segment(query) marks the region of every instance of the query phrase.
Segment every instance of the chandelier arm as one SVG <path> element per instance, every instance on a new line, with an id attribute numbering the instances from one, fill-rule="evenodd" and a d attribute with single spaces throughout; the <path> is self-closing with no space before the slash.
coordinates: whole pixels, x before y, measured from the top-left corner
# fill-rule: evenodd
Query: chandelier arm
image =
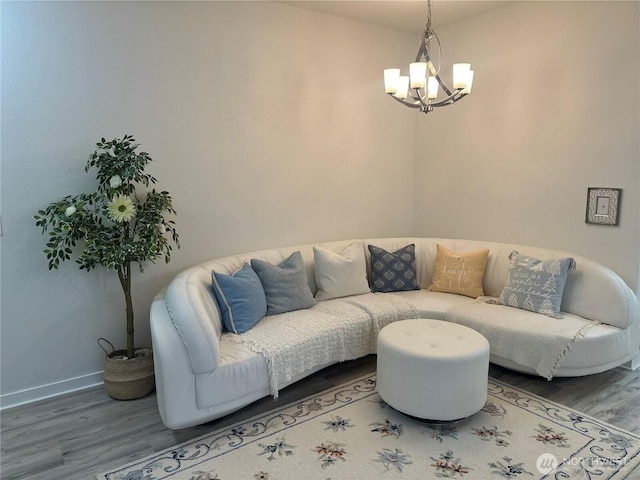
<path id="1" fill-rule="evenodd" d="M 427 34 L 426 30 L 421 41 L 421 45 L 417 53 L 415 60 L 415 62 L 419 62 L 422 60 L 422 56 L 425 56 L 429 62 L 428 50 L 426 44 L 428 32 Z"/>
<path id="2" fill-rule="evenodd" d="M 448 97 L 440 101 L 431 103 L 430 105 L 435 108 L 435 107 L 439 107 L 449 105 L 455 103 L 467 95 L 466 93 L 461 93 L 457 89 L 457 91 Z"/>
<path id="3" fill-rule="evenodd" d="M 395 96 L 392 94 L 388 94 L 391 98 L 401 103 L 406 106 L 410 107 L 411 108 L 422 108 L 422 105 L 419 103 L 414 103 L 408 102 Z M 412 95 L 411 98 L 415 101 L 417 101 Z"/>
<path id="4" fill-rule="evenodd" d="M 439 38 L 435 32 L 431 31 L 426 31 L 422 39 L 420 48 L 416 57 L 416 62 L 420 62 L 423 56 L 425 58 L 429 72 L 433 76 L 437 79 L 438 83 L 448 97 L 454 94 L 445 83 L 439 75 L 439 69 L 436 69 L 431 58 L 427 44 L 431 37 L 435 37 L 438 43 L 439 52 L 441 58 L 441 50 Z"/>
<path id="5" fill-rule="evenodd" d="M 430 103 L 428 99 L 425 103 L 424 97 L 420 95 L 420 89 L 418 88 L 414 88 L 416 95 L 411 97 L 415 99 L 414 100 L 418 101 L 423 110 L 428 108 Z"/>
<path id="6" fill-rule="evenodd" d="M 436 79 L 438 83 L 443 90 L 447 96 L 456 95 L 454 94 L 458 91 L 453 92 L 451 91 L 442 79 L 439 74 L 440 73 L 434 73 L 432 70 L 433 75 Z M 428 66 L 432 65 L 429 61 Z M 431 70 L 431 67 L 428 68 Z"/>
<path id="7" fill-rule="evenodd" d="M 418 53 L 416 61 L 420 61 L 420 60 L 423 55 L 426 60 L 427 66 L 430 74 L 436 78 L 440 86 L 444 91 L 447 96 L 451 96 L 453 93 L 444 82 L 440 76 L 438 71 L 435 67 L 431 58 L 426 44 L 429 33 L 425 31 L 425 35 L 421 42 L 421 46 Z M 435 32 L 430 32 L 434 36 L 438 42 L 438 46 L 440 46 L 440 41 Z"/>

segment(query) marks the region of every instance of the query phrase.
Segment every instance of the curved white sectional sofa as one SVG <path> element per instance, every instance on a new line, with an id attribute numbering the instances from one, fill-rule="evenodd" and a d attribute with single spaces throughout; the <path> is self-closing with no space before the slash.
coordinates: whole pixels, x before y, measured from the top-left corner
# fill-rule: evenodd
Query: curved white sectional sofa
<path id="1" fill-rule="evenodd" d="M 495 342 L 502 344 L 499 355 L 491 346 L 491 362 L 521 372 L 536 374 L 536 365 L 522 363 L 517 340 L 511 350 L 504 345 L 520 329 L 535 325 L 544 315 L 501 305 L 488 305 L 485 298 L 475 299 L 460 295 L 428 291 L 433 273 L 437 243 L 458 253 L 489 249 L 483 284 L 485 297 L 499 297 L 505 284 L 510 263 L 509 256 L 513 250 L 543 260 L 573 257 L 577 268 L 569 274 L 562 299 L 561 311 L 565 318 L 597 322 L 564 354 L 553 376 L 581 376 L 602 372 L 638 358 L 640 345 L 640 306 L 636 296 L 617 274 L 602 265 L 583 257 L 564 252 L 527 246 L 452 239 L 424 238 L 382 238 L 362 240 L 369 273 L 370 267 L 369 243 L 391 252 L 413 243 L 415 247 L 417 279 L 421 289 L 375 295 L 397 295 L 411 305 L 418 317 L 455 321 L 476 329 Z M 305 265 L 309 288 L 316 294 L 313 245 L 302 245 L 236 255 L 201 263 L 182 272 L 155 298 L 151 308 L 151 327 L 158 407 L 163 421 L 169 428 L 178 429 L 200 424 L 221 417 L 272 393 L 267 363 L 264 357 L 243 344 L 228 340 L 225 336 L 219 308 L 212 289 L 211 271 L 232 274 L 253 258 L 277 264 L 294 252 L 300 251 Z M 334 359 L 326 363 L 314 365 L 296 374 L 280 387 L 293 383 L 341 359 Z M 351 244 L 354 239 L 320 244 L 324 248 L 337 252 Z M 488 314 L 492 317 L 493 330 L 482 331 Z M 371 351 L 365 353 L 375 353 L 375 338 L 371 338 Z M 496 332 L 496 323 L 504 333 Z"/>

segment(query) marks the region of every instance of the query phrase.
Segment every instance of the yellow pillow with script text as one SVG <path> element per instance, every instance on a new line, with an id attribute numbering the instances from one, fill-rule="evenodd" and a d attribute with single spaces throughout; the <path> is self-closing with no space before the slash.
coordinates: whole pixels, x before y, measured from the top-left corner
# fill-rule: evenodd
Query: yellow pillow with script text
<path id="1" fill-rule="evenodd" d="M 487 249 L 463 253 L 457 253 L 442 246 L 437 243 L 437 251 L 432 282 L 428 289 L 429 291 L 451 293 L 463 295 L 475 298 L 484 295 L 482 283 L 486 266 L 489 250 Z"/>

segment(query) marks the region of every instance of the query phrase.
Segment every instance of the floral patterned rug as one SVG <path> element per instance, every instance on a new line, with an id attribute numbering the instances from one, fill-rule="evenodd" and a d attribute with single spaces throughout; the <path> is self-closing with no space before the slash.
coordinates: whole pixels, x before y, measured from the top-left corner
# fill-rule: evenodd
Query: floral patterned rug
<path id="1" fill-rule="evenodd" d="M 640 436 L 621 429 L 490 378 L 487 403 L 480 412 L 462 421 L 438 423 L 420 421 L 404 416 L 387 405 L 376 392 L 376 375 L 373 374 L 193 440 L 98 476 L 99 479 L 126 480 L 223 480 L 406 479 L 429 479 L 442 478 L 465 479 L 633 479 L 640 478 Z"/>

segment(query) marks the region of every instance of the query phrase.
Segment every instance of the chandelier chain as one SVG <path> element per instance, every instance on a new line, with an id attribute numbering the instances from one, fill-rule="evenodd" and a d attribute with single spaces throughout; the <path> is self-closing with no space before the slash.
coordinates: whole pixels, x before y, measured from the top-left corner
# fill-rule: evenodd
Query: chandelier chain
<path id="1" fill-rule="evenodd" d="M 431 12 L 432 0 L 427 0 L 427 22 L 425 28 L 425 38 L 427 38 L 428 39 L 431 33 L 432 28 L 431 21 Z"/>

